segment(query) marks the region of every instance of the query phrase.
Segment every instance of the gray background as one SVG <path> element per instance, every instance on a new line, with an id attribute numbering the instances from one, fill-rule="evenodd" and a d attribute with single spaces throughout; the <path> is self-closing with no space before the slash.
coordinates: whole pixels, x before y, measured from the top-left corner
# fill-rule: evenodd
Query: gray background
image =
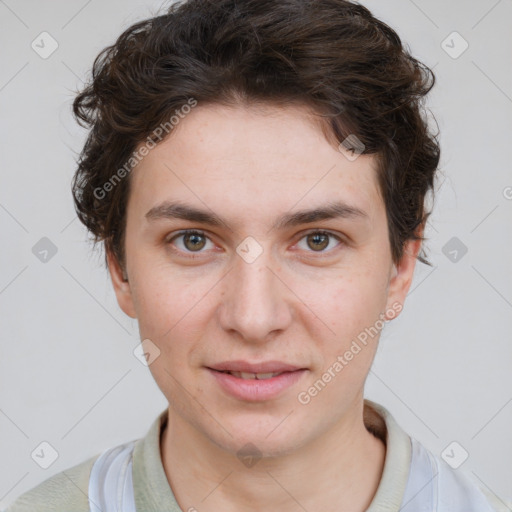
<path id="1" fill-rule="evenodd" d="M 0 508 L 43 480 L 114 445 L 143 436 L 158 413 L 168 405 L 147 368 L 132 354 L 139 341 L 137 325 L 119 309 L 99 251 L 93 252 L 73 207 L 70 188 L 76 155 L 85 139 L 85 132 L 75 124 L 69 112 L 74 90 L 82 85 L 97 53 L 132 23 L 155 14 L 162 2 L 77 0 L 47 2 L 0 0 L 0 41 L 1 45 L 0 94 L 2 150 L 0 200 L 1 251 L 0 282 L 1 344 L 0 379 Z M 512 1 L 371 0 L 362 2 L 398 31 L 416 56 L 434 68 L 439 81 L 428 103 L 441 127 L 443 155 L 434 212 L 427 233 L 432 268 L 419 264 L 403 314 L 385 328 L 374 366 L 367 380 L 366 396 L 386 406 L 405 430 L 440 457 L 453 440 L 458 443 L 449 453 L 455 461 L 466 450 L 470 457 L 458 468 L 479 484 L 508 499 L 512 498 L 512 346 L 510 333 L 512 326 L 512 174 L 510 170 L 512 79 L 510 65 Z M 59 43 L 56 51 L 44 60 L 30 45 L 45 30 Z M 30 455 L 44 440 L 54 447 L 59 457 L 45 470 Z M 58 250 L 41 261 L 32 249 L 45 236 Z M 463 54 L 464 41 L 451 33 L 456 31 L 470 45 Z"/>

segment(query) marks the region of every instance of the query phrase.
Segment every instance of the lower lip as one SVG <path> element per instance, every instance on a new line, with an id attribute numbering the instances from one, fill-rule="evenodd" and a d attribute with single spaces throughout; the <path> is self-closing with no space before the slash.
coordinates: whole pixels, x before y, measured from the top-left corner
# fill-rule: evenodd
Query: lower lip
<path id="1" fill-rule="evenodd" d="M 208 370 L 216 379 L 224 391 L 238 399 L 253 402 L 268 400 L 276 397 L 284 391 L 294 385 L 303 375 L 307 370 L 303 369 L 290 372 L 285 372 L 277 376 L 262 380 L 252 379 L 245 379 L 239 378 L 227 373 L 221 372 L 208 368 Z"/>

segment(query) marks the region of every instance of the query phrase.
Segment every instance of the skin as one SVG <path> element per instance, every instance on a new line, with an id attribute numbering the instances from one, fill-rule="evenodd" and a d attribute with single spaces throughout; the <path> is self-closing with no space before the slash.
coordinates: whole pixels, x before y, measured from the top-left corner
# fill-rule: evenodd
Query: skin
<path id="1" fill-rule="evenodd" d="M 138 320 L 141 339 L 150 339 L 161 352 L 148 368 L 170 404 L 168 425 L 161 438 L 161 454 L 165 472 L 181 509 L 206 511 L 313 510 L 367 510 L 377 489 L 385 462 L 385 445 L 366 430 L 363 421 L 363 388 L 378 345 L 377 335 L 306 405 L 299 403 L 297 393 L 308 389 L 349 347 L 358 334 L 393 311 L 393 305 L 402 305 L 411 283 L 420 241 L 409 241 L 399 264 L 392 261 L 384 203 L 377 182 L 375 156 L 363 155 L 352 161 L 327 140 L 304 106 L 256 108 L 245 106 L 198 105 L 132 171 L 126 230 L 126 269 L 129 281 L 123 281 L 120 264 L 109 254 L 109 269 L 119 305 L 126 314 Z M 225 393 L 205 367 L 234 358 L 254 362 L 277 360 L 308 368 L 299 381 L 277 398 L 256 403 L 239 400 Z M 366 212 L 366 217 L 330 219 L 283 229 L 270 229 L 281 214 L 322 206 L 339 199 Z M 180 219 L 147 220 L 145 213 L 164 200 L 178 200 L 221 216 L 227 223 L 220 228 Z M 240 257 L 235 248 L 248 236 L 255 238 L 264 252 L 250 264 Z M 262 457 L 253 467 L 245 467 L 236 454 L 248 441 L 257 447 Z M 169 241 L 180 230 L 193 228 L 204 232 L 199 252 L 182 236 Z M 306 235 L 325 229 L 335 235 L 323 244 Z"/>

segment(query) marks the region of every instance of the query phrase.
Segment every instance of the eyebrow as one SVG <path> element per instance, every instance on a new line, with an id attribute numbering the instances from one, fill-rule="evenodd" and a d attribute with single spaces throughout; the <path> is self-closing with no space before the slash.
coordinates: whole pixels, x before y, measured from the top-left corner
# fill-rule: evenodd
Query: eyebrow
<path id="1" fill-rule="evenodd" d="M 320 207 L 284 214 L 275 221 L 271 229 L 284 229 L 303 224 L 309 224 L 323 220 L 343 218 L 354 218 L 369 219 L 368 214 L 363 210 L 355 206 L 347 204 L 343 202 L 333 202 Z M 218 227 L 229 225 L 222 218 L 213 212 L 196 208 L 180 202 L 175 202 L 165 201 L 150 209 L 144 216 L 149 221 L 155 221 L 165 219 L 180 219 Z"/>

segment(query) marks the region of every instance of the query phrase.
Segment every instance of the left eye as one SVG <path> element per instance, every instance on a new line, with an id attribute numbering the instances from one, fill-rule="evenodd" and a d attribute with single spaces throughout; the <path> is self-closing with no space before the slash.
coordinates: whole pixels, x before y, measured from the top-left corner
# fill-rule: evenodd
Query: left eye
<path id="1" fill-rule="evenodd" d="M 338 245 L 342 242 L 340 238 L 331 233 L 322 231 L 317 231 L 306 234 L 299 242 L 306 240 L 307 247 L 313 250 L 307 252 L 329 252 L 324 249 L 330 245 L 330 241 L 334 239 L 338 240 Z"/>

